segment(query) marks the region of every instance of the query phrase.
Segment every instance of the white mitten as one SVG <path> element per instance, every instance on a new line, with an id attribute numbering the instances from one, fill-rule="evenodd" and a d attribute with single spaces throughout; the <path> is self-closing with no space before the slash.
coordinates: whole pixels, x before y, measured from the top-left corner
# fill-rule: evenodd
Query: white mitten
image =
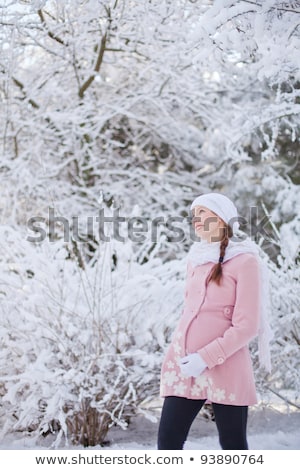
<path id="1" fill-rule="evenodd" d="M 192 353 L 180 359 L 180 365 L 181 373 L 186 376 L 189 377 L 197 377 L 206 369 L 207 365 L 202 358 L 199 353 Z"/>

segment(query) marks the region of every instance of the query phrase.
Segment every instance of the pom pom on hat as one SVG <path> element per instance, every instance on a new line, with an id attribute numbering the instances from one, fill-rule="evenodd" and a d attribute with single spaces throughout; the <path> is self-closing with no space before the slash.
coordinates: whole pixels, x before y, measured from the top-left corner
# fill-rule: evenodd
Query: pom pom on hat
<path id="1" fill-rule="evenodd" d="M 231 227 L 234 234 L 236 233 L 239 228 L 238 217 L 238 212 L 236 207 L 232 201 L 226 196 L 219 193 L 208 193 L 199 196 L 195 198 L 191 205 L 191 210 L 196 206 L 200 205 L 205 207 L 213 212 L 221 218 L 225 223 Z"/>

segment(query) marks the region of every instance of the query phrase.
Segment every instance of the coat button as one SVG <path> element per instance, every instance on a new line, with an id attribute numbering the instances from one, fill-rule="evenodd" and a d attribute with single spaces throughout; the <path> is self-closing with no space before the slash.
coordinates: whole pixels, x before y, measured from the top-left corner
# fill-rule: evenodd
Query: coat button
<path id="1" fill-rule="evenodd" d="M 221 357 L 218 357 L 217 363 L 219 364 L 223 364 L 224 362 L 224 358 L 220 356 Z"/>
<path id="2" fill-rule="evenodd" d="M 227 314 L 231 313 L 230 312 L 230 308 L 229 307 L 225 307 L 224 309 L 224 313 Z"/>

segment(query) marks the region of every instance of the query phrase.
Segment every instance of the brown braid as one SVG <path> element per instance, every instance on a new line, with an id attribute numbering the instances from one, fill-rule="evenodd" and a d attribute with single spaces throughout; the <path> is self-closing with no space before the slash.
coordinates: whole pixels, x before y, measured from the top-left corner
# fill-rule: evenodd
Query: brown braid
<path id="1" fill-rule="evenodd" d="M 222 264 L 225 256 L 225 252 L 226 248 L 227 247 L 229 242 L 229 238 L 233 236 L 232 230 L 230 226 L 226 225 L 224 231 L 224 235 L 221 241 L 220 248 L 219 262 L 213 267 L 207 281 L 208 284 L 211 280 L 213 281 L 220 285 L 221 280 L 222 276 Z"/>

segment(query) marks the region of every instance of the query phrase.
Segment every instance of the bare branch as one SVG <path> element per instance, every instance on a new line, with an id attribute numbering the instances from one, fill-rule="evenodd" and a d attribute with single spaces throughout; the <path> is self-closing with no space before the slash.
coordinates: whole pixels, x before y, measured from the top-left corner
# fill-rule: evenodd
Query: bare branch
<path id="1" fill-rule="evenodd" d="M 294 9 L 286 7 L 274 6 L 275 7 L 270 7 L 269 11 L 270 10 L 274 10 L 279 11 L 289 12 L 293 13 L 300 14 L 300 10 L 296 9 Z M 243 0 L 244 3 L 246 3 L 261 7 L 262 7 L 262 3 L 260 4 L 259 5 L 256 1 L 250 0 Z"/>
<path id="2" fill-rule="evenodd" d="M 79 98 L 83 98 L 85 92 L 94 80 L 95 76 L 95 73 L 98 73 L 102 64 L 106 43 L 107 37 L 107 33 L 105 33 L 101 40 L 99 47 L 99 49 L 97 59 L 94 70 L 94 74 L 91 75 L 83 84 L 80 88 L 79 91 Z"/>
<path id="3" fill-rule="evenodd" d="M 104 54 L 106 50 L 106 45 L 112 21 L 110 9 L 106 6 L 105 8 L 107 15 L 108 23 L 105 34 L 102 37 L 100 43 L 98 47 L 98 54 L 96 62 L 94 69 L 94 73 L 86 80 L 80 88 L 78 93 L 80 98 L 83 98 L 85 92 L 94 80 L 95 78 L 95 73 L 99 73 L 103 60 Z M 115 5 L 115 7 L 117 3 L 116 1 Z"/>
<path id="4" fill-rule="evenodd" d="M 38 14 L 40 18 L 42 23 L 45 27 L 47 29 L 48 35 L 50 38 L 54 40 L 63 45 L 66 45 L 66 43 L 60 38 L 54 34 L 50 31 L 49 32 L 48 27 L 44 17 L 43 12 L 40 8 L 38 11 Z"/>
<path id="5" fill-rule="evenodd" d="M 13 82 L 22 90 L 26 97 L 26 94 L 24 89 L 24 85 L 17 79 L 13 77 L 12 78 Z M 34 101 L 35 100 L 29 99 L 29 103 L 36 109 L 39 109 L 39 105 Z"/>
<path id="6" fill-rule="evenodd" d="M 268 386 L 266 388 L 269 390 L 284 401 L 290 405 L 299 409 L 300 409 L 300 406 L 296 403 L 291 401 L 287 398 L 282 395 L 277 391 Z"/>

